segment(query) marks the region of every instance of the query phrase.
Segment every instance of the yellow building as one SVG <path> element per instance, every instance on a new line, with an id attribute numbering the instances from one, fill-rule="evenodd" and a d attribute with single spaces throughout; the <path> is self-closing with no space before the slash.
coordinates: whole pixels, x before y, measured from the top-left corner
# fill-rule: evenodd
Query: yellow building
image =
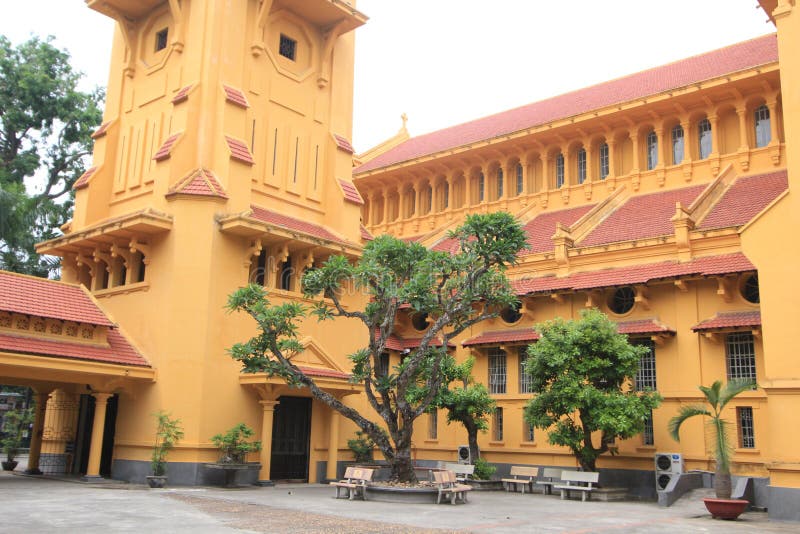
<path id="1" fill-rule="evenodd" d="M 477 356 L 476 375 L 495 394 L 499 409 L 481 443 L 483 455 L 502 470 L 513 464 L 575 466 L 568 451 L 548 445 L 545 433 L 526 428 L 521 415 L 530 387 L 520 373 L 521 349 L 536 339 L 532 325 L 555 316 L 575 317 L 582 308 L 599 307 L 619 323 L 619 329 L 652 349 L 635 384 L 655 387 L 665 398 L 642 437 L 617 443 L 618 454 L 599 461 L 606 480 L 624 483 L 639 495 L 654 497 L 653 457 L 658 452 L 681 453 L 686 469 L 713 470 L 700 421 L 689 423 L 680 445 L 667 436 L 666 423 L 682 404 L 699 401 L 697 385 L 732 376 L 755 377 L 762 387 L 739 397 L 727 414 L 737 427 L 734 473 L 755 479 L 756 500 L 775 517 L 800 519 L 794 503 L 800 495 L 800 465 L 792 416 L 800 407 L 798 365 L 791 351 L 798 292 L 791 288 L 800 247 L 790 234 L 797 212 L 791 192 L 800 160 L 800 67 L 790 54 L 800 45 L 800 15 L 791 0 L 761 1 L 778 28 L 770 35 L 427 135 L 410 138 L 404 126 L 396 137 L 354 158 L 351 144 L 353 32 L 367 18 L 345 0 L 210 0 L 206 2 L 89 0 L 88 6 L 117 20 L 104 123 L 95 134 L 94 164 L 76 184 L 76 213 L 61 237 L 40 245 L 39 251 L 63 257 L 63 281 L 83 285 L 104 319 L 79 314 L 60 319 L 51 308 L 10 308 L 0 300 L 2 334 L 28 340 L 26 346 L 0 346 L 0 381 L 33 384 L 48 407 L 37 419 L 34 457 L 47 454 L 75 473 L 140 481 L 148 474 L 154 422 L 150 414 L 164 408 L 182 420 L 187 435 L 168 459 L 171 484 L 215 482 L 220 474 L 202 467 L 217 457 L 209 438 L 242 420 L 259 430 L 264 443 L 257 480 L 301 479 L 313 482 L 334 477 L 355 427 L 306 393 L 263 375 L 243 375 L 225 349 L 255 332 L 248 318 L 223 312 L 228 293 L 250 280 L 267 286 L 275 302 L 302 301 L 298 274 L 336 253 L 356 258 L 371 235 L 388 233 L 445 251 L 454 244 L 445 237 L 468 213 L 506 210 L 524 223 L 531 247 L 510 273 L 523 305 L 457 339 L 456 357 Z M 302 323 L 303 365 L 325 390 L 366 410 L 359 388 L 348 383 L 346 355 L 365 343 L 357 323 Z M 98 344 L 112 351 L 106 364 L 87 363 L 78 349 L 66 356 L 46 347 L 32 348 L 45 334 L 32 326 L 36 317 L 98 332 Z M 418 462 L 452 460 L 466 433 L 433 415 L 415 429 L 414 455 Z M 397 326 L 388 360 L 397 361 L 426 325 L 405 315 Z M 136 368 L 119 359 L 106 337 L 119 324 L 142 360 Z M 9 300 L 21 291 L 17 277 L 7 275 Z M 75 460 L 78 448 L 89 451 L 85 467 Z M 109 374 L 91 381 L 81 373 Z M 103 412 L 113 398 L 113 419 Z"/>

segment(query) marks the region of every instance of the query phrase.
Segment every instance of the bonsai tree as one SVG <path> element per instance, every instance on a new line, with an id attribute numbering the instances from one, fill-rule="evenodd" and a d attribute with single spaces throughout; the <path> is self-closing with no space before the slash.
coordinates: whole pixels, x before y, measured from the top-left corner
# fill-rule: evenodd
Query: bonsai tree
<path id="1" fill-rule="evenodd" d="M 646 418 L 661 401 L 659 393 L 633 391 L 625 385 L 627 380 L 636 375 L 641 357 L 648 348 L 629 344 L 626 336 L 617 333 L 616 325 L 597 309 L 582 310 L 580 320 L 556 319 L 536 326 L 541 339 L 529 346 L 526 370 L 531 376 L 534 397 L 525 408 L 524 416 L 527 422 L 537 428 L 549 429 L 548 443 L 569 447 L 584 471 L 596 471 L 596 459 L 605 452 L 614 452 L 609 445 L 615 439 L 627 439 L 643 431 Z M 600 444 L 596 446 L 592 435 L 599 431 Z"/>
<path id="2" fill-rule="evenodd" d="M 151 458 L 151 468 L 153 476 L 164 476 L 166 472 L 166 458 L 169 452 L 184 435 L 180 420 L 176 418 L 172 418 L 166 411 L 162 410 L 152 415 L 156 418 L 157 424 L 155 442 Z"/>
<path id="3" fill-rule="evenodd" d="M 232 357 L 241 362 L 244 372 L 264 372 L 271 376 L 279 376 L 292 386 L 307 387 L 312 395 L 352 421 L 373 440 L 391 468 L 391 479 L 399 481 L 415 481 L 411 450 L 414 421 L 430 409 L 447 378 L 442 371 L 449 341 L 474 324 L 496 316 L 499 310 L 517 300 L 504 273 L 507 266 L 515 262 L 517 253 L 527 246 L 521 226 L 509 213 L 499 212 L 467 216 L 465 223 L 449 235 L 458 248 L 456 252 L 439 252 L 386 235 L 378 237 L 365 246 L 362 257 L 353 265 L 345 256 L 332 256 L 321 267 L 309 271 L 303 276 L 302 285 L 306 297 L 319 299 L 313 310 L 318 319 L 350 318 L 363 324 L 364 346 L 350 355 L 352 381 L 363 384 L 369 410 L 363 414 L 319 387 L 314 380 L 292 362 L 292 357 L 304 349 L 297 338 L 298 324 L 309 311 L 297 301 L 271 306 L 263 287 L 252 284 L 230 295 L 228 309 L 247 312 L 257 323 L 260 333 L 247 342 L 234 345 L 230 350 Z M 400 313 L 424 314 L 428 325 L 417 347 L 411 349 L 401 364 L 387 374 L 380 369 L 380 360 Z M 368 303 L 362 310 L 344 305 L 340 297 L 345 287 L 363 292 Z"/>
<path id="4" fill-rule="evenodd" d="M 6 457 L 4 464 L 13 465 L 10 470 L 16 467 L 15 458 L 21 448 L 23 439 L 23 431 L 28 427 L 32 420 L 33 414 L 32 410 L 30 409 L 10 411 L 5 414 L 3 430 L 4 436 L 0 444 Z"/>
<path id="5" fill-rule="evenodd" d="M 347 443 L 348 448 L 353 452 L 355 462 L 360 463 L 371 463 L 373 460 L 373 450 L 375 445 L 371 438 L 362 431 L 356 431 L 356 437 L 348 440 Z"/>
<path id="6" fill-rule="evenodd" d="M 701 416 L 708 417 L 708 427 L 713 438 L 713 454 L 715 458 L 716 470 L 714 482 L 714 486 L 717 498 L 722 499 L 730 499 L 732 491 L 730 468 L 732 453 L 728 430 L 729 423 L 722 418 L 722 412 L 726 405 L 735 397 L 742 392 L 754 389 L 757 385 L 751 380 L 730 380 L 723 388 L 721 380 L 717 380 L 710 387 L 698 386 L 711 410 L 702 405 L 682 406 L 677 415 L 669 421 L 668 426 L 670 434 L 676 441 L 680 440 L 679 432 L 682 425 L 686 420 L 695 416 Z"/>
<path id="7" fill-rule="evenodd" d="M 239 423 L 225 433 L 216 435 L 211 438 L 212 442 L 220 449 L 221 455 L 219 463 L 234 463 L 238 464 L 245 463 L 246 455 L 250 452 L 261 451 L 261 441 L 255 441 L 251 442 L 246 441 L 254 435 L 254 430 L 243 423 Z"/>

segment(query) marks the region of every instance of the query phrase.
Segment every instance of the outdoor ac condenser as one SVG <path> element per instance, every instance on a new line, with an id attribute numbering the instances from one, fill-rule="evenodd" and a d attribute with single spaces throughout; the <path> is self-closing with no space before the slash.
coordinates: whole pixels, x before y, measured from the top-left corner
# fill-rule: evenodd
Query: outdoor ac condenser
<path id="1" fill-rule="evenodd" d="M 470 450 L 468 445 L 460 445 L 457 450 L 458 462 L 460 464 L 471 464 L 471 457 Z"/>
<path id="2" fill-rule="evenodd" d="M 656 487 L 657 491 L 662 491 L 666 489 L 672 479 L 682 474 L 684 469 L 683 464 L 683 459 L 681 453 L 657 453 L 655 456 L 655 471 Z"/>

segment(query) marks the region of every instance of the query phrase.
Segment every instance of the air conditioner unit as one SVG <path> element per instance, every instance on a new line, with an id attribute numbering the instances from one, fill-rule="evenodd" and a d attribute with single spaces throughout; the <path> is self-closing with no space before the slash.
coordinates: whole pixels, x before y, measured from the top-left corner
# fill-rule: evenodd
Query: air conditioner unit
<path id="1" fill-rule="evenodd" d="M 457 454 L 459 464 L 471 464 L 471 457 L 470 450 L 468 445 L 462 445 L 458 447 Z"/>
<path id="2" fill-rule="evenodd" d="M 657 491 L 662 491 L 666 489 L 672 479 L 682 474 L 684 470 L 683 463 L 683 459 L 681 453 L 657 453 L 655 456 L 655 469 L 656 487 Z"/>

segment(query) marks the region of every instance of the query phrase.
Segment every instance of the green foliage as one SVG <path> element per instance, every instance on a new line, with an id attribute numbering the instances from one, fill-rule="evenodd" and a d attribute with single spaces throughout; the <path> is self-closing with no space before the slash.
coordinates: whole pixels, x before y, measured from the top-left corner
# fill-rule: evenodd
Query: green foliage
<path id="1" fill-rule="evenodd" d="M 302 348 L 297 339 L 297 323 L 310 311 L 293 302 L 272 307 L 263 288 L 254 285 L 241 289 L 229 297 L 228 308 L 232 311 L 245 311 L 257 321 L 260 335 L 230 348 L 231 357 L 241 362 L 245 372 L 264 372 L 271 376 L 280 376 L 291 385 L 308 387 L 314 397 L 329 405 L 357 424 L 376 444 L 393 469 L 393 477 L 400 480 L 414 480 L 410 451 L 414 420 L 434 407 L 441 388 L 450 382 L 448 372 L 453 360 L 441 346 L 474 324 L 497 315 L 496 311 L 518 301 L 505 274 L 507 266 L 515 262 L 517 253 L 527 246 L 521 226 L 509 213 L 501 213 L 467 216 L 465 223 L 449 235 L 460 243 L 460 253 L 433 252 L 416 243 L 408 243 L 390 236 L 380 236 L 367 244 L 360 259 L 353 265 L 345 256 L 332 256 L 320 267 L 306 272 L 301 283 L 306 297 L 319 299 L 310 312 L 321 321 L 337 318 L 358 321 L 363 325 L 364 346 L 349 356 L 352 363 L 352 381 L 363 384 L 368 402 L 381 421 L 372 421 L 320 388 L 291 361 Z M 430 325 L 423 334 L 418 347 L 411 350 L 402 363 L 385 373 L 380 372 L 380 359 L 400 313 L 428 313 Z M 363 294 L 368 304 L 361 311 L 342 304 L 343 289 L 355 290 Z"/>
<path id="2" fill-rule="evenodd" d="M 629 344 L 626 336 L 617 333 L 615 324 L 599 311 L 593 309 L 582 311 L 580 321 L 558 319 L 536 326 L 541 338 L 529 347 L 526 371 L 531 375 L 533 392 L 537 394 L 525 407 L 525 419 L 536 428 L 549 429 L 548 439 L 551 444 L 566 446 L 571 450 L 585 470 L 594 471 L 597 457 L 610 450 L 609 443 L 615 439 L 627 439 L 644 431 L 644 420 L 661 401 L 660 394 L 653 392 L 637 392 L 623 389 L 626 380 L 636 375 L 641 357 L 649 349 Z M 593 445 L 592 432 L 601 432 L 599 447 Z"/>
<path id="3" fill-rule="evenodd" d="M 484 458 L 478 458 L 473 461 L 475 468 L 473 474 L 473 478 L 480 480 L 490 480 L 496 471 L 496 467 L 488 463 Z"/>
<path id="4" fill-rule="evenodd" d="M 347 446 L 353 453 L 355 462 L 360 463 L 373 463 L 373 451 L 375 444 L 371 438 L 362 431 L 356 431 L 356 437 L 347 441 Z"/>
<path id="5" fill-rule="evenodd" d="M 40 257 L 35 253 L 34 243 L 57 236 L 58 228 L 70 218 L 72 207 L 72 185 L 83 172 L 92 146 L 91 134 L 100 123 L 102 115 L 100 106 L 104 94 L 98 89 L 88 94 L 77 89 L 82 74 L 71 69 L 69 54 L 51 45 L 52 38 L 41 40 L 35 37 L 15 47 L 4 37 L 0 35 L 0 269 L 46 276 L 59 266 L 56 260 Z M 25 181 L 35 177 L 36 186 L 31 193 L 26 190 Z"/>
<path id="6" fill-rule="evenodd" d="M 261 451 L 261 441 L 246 441 L 254 435 L 254 430 L 243 423 L 239 423 L 225 433 L 212 436 L 211 441 L 220 449 L 221 455 L 219 463 L 245 463 L 246 455 L 250 452 Z"/>
<path id="7" fill-rule="evenodd" d="M 711 387 L 699 386 L 711 410 L 702 405 L 682 406 L 678 414 L 669 421 L 668 428 L 671 435 L 676 441 L 680 440 L 679 432 L 682 425 L 686 420 L 695 416 L 709 417 L 708 427 L 713 439 L 713 452 L 718 473 L 730 474 L 730 465 L 733 451 L 730 442 L 728 429 L 729 423 L 722 418 L 722 412 L 726 405 L 735 397 L 742 392 L 754 389 L 757 385 L 751 380 L 730 380 L 723 388 L 721 380 L 716 380 Z"/>
<path id="8" fill-rule="evenodd" d="M 22 444 L 23 436 L 23 431 L 29 426 L 33 419 L 33 410 L 29 408 L 24 410 L 13 410 L 6 413 L 4 419 L 3 432 L 4 436 L 0 442 L 3 452 L 6 456 L 8 461 L 13 461 L 19 450 Z"/>
<path id="9" fill-rule="evenodd" d="M 153 415 L 157 420 L 156 438 L 151 457 L 151 468 L 154 476 L 163 476 L 166 471 L 166 458 L 169 452 L 184 435 L 181 425 L 180 419 L 172 418 L 168 412 L 161 410 Z"/>

